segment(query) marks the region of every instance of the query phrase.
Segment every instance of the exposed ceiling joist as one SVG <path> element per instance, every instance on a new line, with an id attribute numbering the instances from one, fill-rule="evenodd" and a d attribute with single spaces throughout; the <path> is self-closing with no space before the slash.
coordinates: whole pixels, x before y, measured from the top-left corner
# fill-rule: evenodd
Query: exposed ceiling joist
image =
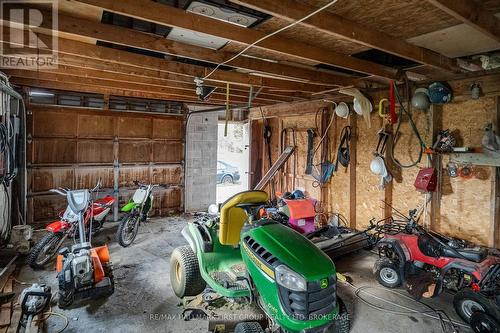
<path id="1" fill-rule="evenodd" d="M 121 27 L 106 24 L 96 23 L 91 21 L 64 16 L 58 17 L 58 27 L 59 31 L 73 35 L 87 37 L 116 44 L 157 52 L 208 62 L 216 64 L 232 57 L 234 54 L 225 52 L 217 51 L 173 41 L 155 35 Z M 355 80 L 344 76 L 321 72 L 313 69 L 307 69 L 251 58 L 241 57 L 228 64 L 237 68 L 280 76 L 294 80 L 300 80 L 315 83 L 344 86 L 354 84 Z"/>
<path id="2" fill-rule="evenodd" d="M 124 73 L 102 71 L 98 69 L 84 68 L 77 66 L 64 65 L 59 64 L 57 68 L 49 69 L 33 69 L 33 71 L 13 69 L 4 71 L 9 75 L 19 77 L 36 78 L 45 76 L 40 74 L 46 73 L 51 74 L 77 76 L 86 79 L 97 79 L 108 80 L 121 83 L 138 84 L 152 87 L 152 89 L 167 89 L 170 94 L 178 94 L 191 96 L 195 90 L 195 84 L 184 83 L 152 77 L 147 77 L 132 75 Z M 288 102 L 293 101 L 293 98 L 284 96 L 275 96 L 264 94 L 258 94 L 259 99 L 268 103 L 283 102 Z M 219 88 L 210 96 L 216 99 L 224 100 L 226 91 L 225 87 Z M 249 91 L 245 91 L 230 89 L 230 95 L 235 97 L 248 98 Z"/>
<path id="3" fill-rule="evenodd" d="M 124 0 L 120 1 L 106 0 L 77 0 L 80 2 L 99 7 L 112 12 L 160 24 L 213 35 L 248 45 L 267 35 L 266 33 L 228 23 L 198 14 L 191 13 L 181 9 L 147 0 Z M 310 45 L 286 38 L 277 35 L 267 39 L 259 43 L 256 47 L 296 57 L 343 68 L 366 74 L 393 79 L 398 79 L 398 74 L 395 69 L 352 57 L 323 48 Z"/>
<path id="4" fill-rule="evenodd" d="M 65 38 L 59 38 L 58 49 L 58 54 L 68 54 L 97 60 L 134 66 L 142 68 L 163 71 L 193 78 L 196 77 L 203 77 L 211 71 L 211 68 L 201 66 L 182 63 L 169 60 L 152 57 L 90 44 Z M 220 70 L 215 73 L 207 81 L 207 85 L 211 82 L 230 83 L 247 86 L 262 87 L 272 89 L 276 92 L 316 92 L 328 89 L 328 86 L 311 84 L 279 79 L 265 77 L 231 71 Z M 47 34 L 51 32 L 42 29 L 40 32 Z M 10 23 L 1 21 L 2 26 Z M 42 39 L 47 37 L 43 35 L 38 36 Z"/>
<path id="5" fill-rule="evenodd" d="M 85 19 L 59 15 L 58 20 L 58 30 L 64 37 L 73 38 L 85 37 L 91 40 L 98 40 L 115 44 L 197 60 L 216 64 L 233 57 L 233 53 L 218 51 L 169 40 L 156 35 L 109 24 L 104 24 Z M 306 68 L 272 62 L 259 59 L 244 57 L 239 57 L 227 65 L 253 72 L 257 74 L 262 73 L 279 77 L 285 79 L 324 85 L 341 86 L 347 86 L 355 84 L 355 78 L 323 72 L 312 67 Z M 47 20 L 43 27 L 50 27 L 52 23 Z M 41 32 L 49 33 L 49 30 L 41 30 Z"/>
<path id="6" fill-rule="evenodd" d="M 102 87 L 65 83 L 52 81 L 40 80 L 18 77 L 12 77 L 10 82 L 16 85 L 24 86 L 33 88 L 58 90 L 65 91 L 72 91 L 82 93 L 101 94 L 111 96 L 119 96 L 135 98 L 139 98 L 163 100 L 167 100 L 192 103 L 214 105 L 224 105 L 225 103 L 221 101 L 202 102 L 194 98 L 187 98 L 171 95 L 160 94 L 149 92 L 143 92 L 130 90 L 126 90 L 107 87 Z"/>
<path id="7" fill-rule="evenodd" d="M 65 54 L 59 54 L 58 59 L 59 64 L 72 67 L 90 69 L 112 74 L 125 74 L 137 78 L 147 78 L 156 79 L 167 84 L 174 84 L 178 87 L 186 88 L 191 87 L 193 90 L 195 86 L 191 77 L 157 70 L 144 68 L 118 63 L 114 63 Z M 306 98 L 310 97 L 310 94 L 293 92 L 268 92 L 268 88 L 263 88 L 259 96 L 262 98 L 268 98 L 270 99 L 283 97 Z M 231 91 L 243 94 L 248 94 L 250 88 L 247 86 L 231 84 Z M 224 91 L 227 84 L 215 81 L 207 81 L 206 85 L 220 88 Z"/>
<path id="8" fill-rule="evenodd" d="M 373 48 L 424 64 L 428 65 L 441 69 L 456 71 L 460 70 L 455 60 L 446 57 L 435 52 L 412 44 L 371 28 L 350 20 L 331 12 L 324 11 L 315 15 L 301 24 L 310 28 L 316 29 L 324 33 L 338 37 Z M 295 0 L 230 0 L 231 2 L 256 10 L 263 12 L 276 17 L 290 21 L 294 21 L 298 20 L 317 9 L 316 7 Z"/>
<path id="9" fill-rule="evenodd" d="M 478 1 L 470 0 L 426 0 L 430 3 L 452 16 L 497 41 L 500 41 L 500 18 L 496 17 L 495 15 L 484 8 Z"/>
<path id="10" fill-rule="evenodd" d="M 155 94 L 169 96 L 172 100 L 197 99 L 194 90 L 190 92 L 181 89 L 162 87 L 126 82 L 121 82 L 105 79 L 99 79 L 87 77 L 83 77 L 78 75 L 56 74 L 49 72 L 40 72 L 24 70 L 5 70 L 6 74 L 15 78 L 21 78 L 30 79 L 36 82 L 38 80 L 43 81 L 56 82 L 64 84 L 83 85 L 90 87 L 109 88 L 147 93 L 150 92 Z M 230 95 L 230 103 L 235 104 L 248 103 L 248 97 L 242 97 Z M 210 99 L 212 101 L 225 101 L 225 94 L 213 93 Z M 257 98 L 254 100 L 254 104 L 261 105 L 268 104 L 271 102 Z M 71 90 L 67 88 L 64 90 Z"/>

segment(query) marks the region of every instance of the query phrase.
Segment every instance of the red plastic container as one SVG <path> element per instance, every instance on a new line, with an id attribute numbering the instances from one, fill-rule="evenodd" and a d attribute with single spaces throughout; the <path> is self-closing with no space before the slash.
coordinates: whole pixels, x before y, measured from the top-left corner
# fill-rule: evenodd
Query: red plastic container
<path id="1" fill-rule="evenodd" d="M 424 192 L 435 192 L 437 187 L 437 170 L 433 168 L 425 168 L 420 170 L 418 174 L 414 184 L 417 190 Z"/>

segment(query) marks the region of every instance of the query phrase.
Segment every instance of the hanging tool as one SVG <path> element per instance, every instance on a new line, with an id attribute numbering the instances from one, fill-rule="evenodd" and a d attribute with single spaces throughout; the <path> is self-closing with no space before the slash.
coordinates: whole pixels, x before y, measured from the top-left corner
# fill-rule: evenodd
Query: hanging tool
<path id="1" fill-rule="evenodd" d="M 390 86 L 389 113 L 389 123 L 391 124 L 395 124 L 398 122 L 398 118 L 396 114 L 396 102 L 395 91 L 396 87 L 395 86 L 395 82 L 391 79 Z"/>
<path id="2" fill-rule="evenodd" d="M 308 129 L 307 132 L 308 137 L 307 142 L 307 163 L 305 173 L 306 175 L 310 175 L 312 174 L 313 164 L 313 160 L 314 154 L 313 150 L 314 144 L 314 138 L 316 135 L 316 133 L 314 129 Z"/>
<path id="3" fill-rule="evenodd" d="M 350 126 L 346 126 L 342 129 L 341 133 L 340 142 L 337 152 L 337 157 L 335 166 L 335 170 L 338 170 L 338 165 L 339 163 L 346 168 L 347 168 L 350 161 L 350 148 L 351 132 L 351 128 Z"/>
<path id="4" fill-rule="evenodd" d="M 388 140 L 391 135 L 392 134 L 388 132 L 383 128 L 378 132 L 378 136 L 379 136 L 377 145 L 376 150 L 374 153 L 375 156 L 379 156 L 384 157 L 386 148 L 386 145 Z"/>
<path id="5" fill-rule="evenodd" d="M 404 105 L 402 99 L 394 82 L 392 82 L 391 87 L 391 96 L 393 93 L 395 97 L 400 105 L 400 110 L 399 115 L 397 118 L 397 124 L 396 129 L 393 135 L 393 143 L 391 149 L 389 153 L 392 160 L 398 167 L 403 168 L 410 168 L 416 166 L 421 162 L 426 146 L 412 117 L 410 106 L 410 102 L 407 109 Z M 402 164 L 395 156 L 395 149 L 397 145 L 397 141 L 401 127 L 402 123 L 402 116 L 404 113 L 407 117 L 411 128 L 418 141 L 419 145 L 419 154 L 417 159 L 413 163 L 406 165 Z M 391 107 L 392 105 L 392 99 L 391 101 Z"/>
<path id="6" fill-rule="evenodd" d="M 389 183 L 393 179 L 386 166 L 385 161 L 384 154 L 385 156 L 386 145 L 387 141 L 391 134 L 382 128 L 377 135 L 379 136 L 376 149 L 373 154 L 375 158 L 371 161 L 370 168 L 372 172 L 380 177 L 379 189 L 383 189 L 387 183 Z"/>
<path id="7" fill-rule="evenodd" d="M 384 119 L 388 117 L 388 113 L 386 112 L 384 112 L 384 103 L 389 101 L 388 99 L 384 98 L 379 101 L 378 112 L 379 116 Z"/>

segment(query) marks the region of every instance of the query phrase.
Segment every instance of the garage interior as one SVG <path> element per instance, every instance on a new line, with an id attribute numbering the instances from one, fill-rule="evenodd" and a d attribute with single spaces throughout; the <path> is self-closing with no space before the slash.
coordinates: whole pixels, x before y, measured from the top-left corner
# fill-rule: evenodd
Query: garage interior
<path id="1" fill-rule="evenodd" d="M 0 122 L 0 333 L 35 332 L 336 332 L 500 332 L 500 0 L 56 0 L 1 1 Z M 222 146 L 229 152 L 223 161 L 218 153 Z"/>

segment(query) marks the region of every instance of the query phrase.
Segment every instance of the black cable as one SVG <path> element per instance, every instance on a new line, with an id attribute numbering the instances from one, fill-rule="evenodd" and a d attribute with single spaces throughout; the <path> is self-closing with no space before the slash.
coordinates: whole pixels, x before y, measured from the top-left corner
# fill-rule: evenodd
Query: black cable
<path id="1" fill-rule="evenodd" d="M 10 186 L 10 181 L 14 179 L 16 175 L 15 166 L 15 157 L 10 143 L 10 139 L 8 135 L 8 129 L 6 125 L 0 122 L 0 155 L 3 155 L 5 161 L 5 165 L 2 173 L 0 176 L 0 183 L 4 183 L 7 187 Z"/>
<path id="2" fill-rule="evenodd" d="M 401 168 L 409 168 L 413 167 L 417 165 L 421 162 L 424 152 L 426 146 L 424 141 L 422 139 L 415 123 L 410 112 L 405 107 L 403 103 L 395 82 L 394 87 L 395 95 L 397 100 L 400 105 L 400 109 L 398 117 L 398 121 L 396 129 L 393 135 L 393 143 L 390 152 L 390 156 L 394 163 Z M 405 165 L 400 162 L 395 156 L 395 149 L 401 126 L 402 122 L 403 114 L 404 114 L 408 117 L 411 128 L 419 142 L 419 154 L 417 160 L 409 165 Z"/>
<path id="3" fill-rule="evenodd" d="M 272 130 L 268 120 L 264 115 L 262 108 L 261 106 L 259 109 L 260 111 L 264 126 L 263 133 L 264 139 L 267 147 L 267 156 L 270 170 L 272 167 L 272 153 L 271 144 Z M 270 181 L 271 191 L 271 196 L 274 197 L 276 192 L 275 191 L 275 186 L 274 181 Z"/>

